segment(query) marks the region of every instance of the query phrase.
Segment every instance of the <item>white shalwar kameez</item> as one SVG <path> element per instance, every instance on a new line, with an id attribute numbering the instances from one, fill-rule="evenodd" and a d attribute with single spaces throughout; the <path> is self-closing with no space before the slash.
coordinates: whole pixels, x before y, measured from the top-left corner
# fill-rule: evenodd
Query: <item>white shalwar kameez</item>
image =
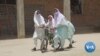
<path id="1" fill-rule="evenodd" d="M 34 44 L 35 49 L 37 45 L 37 39 L 43 40 L 41 39 L 43 39 L 45 35 L 44 30 L 45 29 L 40 27 L 44 27 L 42 26 L 46 24 L 45 23 L 43 16 L 41 14 L 37 14 L 38 11 L 35 11 L 33 21 L 34 19 L 35 29 L 33 36 Z"/>
<path id="2" fill-rule="evenodd" d="M 51 21 L 49 19 L 45 26 L 49 28 L 48 29 L 50 33 L 54 33 L 55 32 L 51 31 L 52 28 L 53 30 L 55 26 L 55 22 L 54 19 L 52 15 L 48 15 L 52 18 Z"/>

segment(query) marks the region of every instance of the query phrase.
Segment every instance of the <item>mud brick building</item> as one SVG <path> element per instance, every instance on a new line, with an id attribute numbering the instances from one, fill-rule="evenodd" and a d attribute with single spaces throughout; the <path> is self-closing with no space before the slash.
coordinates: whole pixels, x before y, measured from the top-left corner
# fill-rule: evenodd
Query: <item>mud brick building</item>
<path id="1" fill-rule="evenodd" d="M 69 20 L 73 23 L 76 29 L 76 33 L 77 33 L 81 32 L 80 33 L 84 32 L 85 33 L 89 32 L 100 31 L 100 0 L 0 0 L 0 36 L 12 36 L 13 35 L 19 38 L 23 38 L 28 35 L 32 35 L 34 31 L 34 26 L 33 28 L 34 24 L 33 19 L 34 11 L 38 9 L 39 10 L 40 10 L 42 14 L 45 18 L 46 19 L 49 14 L 53 14 L 54 8 L 59 8 L 60 10 L 67 18 Z M 6 37 L 8 38 L 10 37 Z"/>

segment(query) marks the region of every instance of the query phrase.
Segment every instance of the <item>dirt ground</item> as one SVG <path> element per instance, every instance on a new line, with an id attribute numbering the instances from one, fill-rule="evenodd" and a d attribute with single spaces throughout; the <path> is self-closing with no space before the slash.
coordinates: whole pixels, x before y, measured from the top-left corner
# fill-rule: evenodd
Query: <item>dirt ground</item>
<path id="1" fill-rule="evenodd" d="M 74 47 L 70 49 L 66 49 L 66 47 L 67 47 L 69 43 L 67 39 L 65 45 L 65 50 L 63 51 L 54 52 L 52 47 L 49 45 L 48 47 L 48 51 L 44 53 L 41 53 L 40 49 L 39 51 L 40 41 L 37 42 L 39 42 L 37 48 L 39 50 L 35 51 L 32 51 L 33 45 L 34 47 L 32 36 L 31 38 L 17 39 L 2 40 L 0 40 L 0 56 L 100 56 L 100 33 L 90 33 L 86 34 L 78 34 L 74 35 L 73 39 L 77 42 L 73 44 Z M 92 53 L 87 53 L 84 48 L 84 46 L 87 41 L 93 41 L 94 42 L 96 46 L 96 50 Z"/>

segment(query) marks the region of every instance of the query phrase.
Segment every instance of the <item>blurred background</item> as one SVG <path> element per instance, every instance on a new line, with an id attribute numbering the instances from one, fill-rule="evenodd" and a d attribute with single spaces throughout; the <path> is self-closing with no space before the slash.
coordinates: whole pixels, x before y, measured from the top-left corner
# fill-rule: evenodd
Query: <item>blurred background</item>
<path id="1" fill-rule="evenodd" d="M 87 33 L 96 32 L 100 32 L 100 0 L 68 0 L 66 1 L 70 1 L 70 10 L 69 10 L 71 14 L 70 17 L 72 18 L 70 18 L 72 23 L 74 24 L 76 30 L 76 34 L 81 33 Z M 63 14 L 64 12 L 64 0 L 23 0 L 24 6 L 24 14 L 25 30 L 25 37 L 27 38 L 28 36 L 32 36 L 34 31 L 34 23 L 33 21 L 34 11 L 38 9 L 39 10 L 40 10 L 42 15 L 43 15 L 46 20 L 48 18 L 46 17 L 50 14 L 53 15 L 54 9 L 54 8 L 58 8 Z M 0 0 L 0 39 L 4 39 L 17 38 L 17 26 L 18 28 L 17 23 L 17 3 L 16 1 L 18 0 Z"/>

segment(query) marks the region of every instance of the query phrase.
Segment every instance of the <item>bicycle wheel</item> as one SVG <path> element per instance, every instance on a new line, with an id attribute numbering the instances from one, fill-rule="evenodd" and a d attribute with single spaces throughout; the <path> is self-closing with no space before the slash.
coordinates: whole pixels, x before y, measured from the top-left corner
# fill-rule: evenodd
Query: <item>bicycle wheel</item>
<path id="1" fill-rule="evenodd" d="M 43 39 L 43 40 L 41 44 L 41 51 L 42 53 L 46 52 L 48 43 L 48 40 L 47 39 Z"/>

